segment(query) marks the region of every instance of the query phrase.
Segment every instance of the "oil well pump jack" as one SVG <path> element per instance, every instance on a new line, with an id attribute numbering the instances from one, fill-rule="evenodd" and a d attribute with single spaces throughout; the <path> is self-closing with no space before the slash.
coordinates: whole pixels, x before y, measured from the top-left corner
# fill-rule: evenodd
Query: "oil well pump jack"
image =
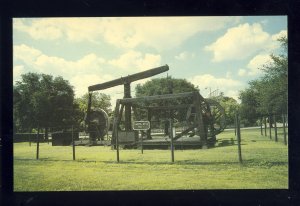
<path id="1" fill-rule="evenodd" d="M 88 130 L 91 140 L 94 141 L 99 134 L 102 139 L 104 134 L 103 130 L 108 130 L 109 125 L 107 120 L 108 118 L 107 114 L 101 109 L 91 110 L 92 96 L 92 92 L 106 89 L 120 85 L 124 85 L 124 98 L 131 98 L 131 83 L 135 81 L 147 78 L 164 72 L 169 70 L 168 65 L 155 68 L 123 77 L 103 83 L 94 85 L 88 87 L 89 95 L 88 105 L 87 112 L 85 120 L 86 125 L 88 126 Z M 126 131 L 132 131 L 131 120 L 131 106 L 126 104 L 125 109 L 125 127 Z"/>
<path id="2" fill-rule="evenodd" d="M 197 144 L 204 146 L 210 145 L 214 145 L 216 141 L 216 135 L 223 131 L 226 127 L 225 112 L 221 105 L 217 102 L 211 99 L 203 98 L 198 91 L 194 91 L 182 93 L 158 95 L 132 98 L 130 93 L 131 93 L 130 83 L 162 73 L 169 70 L 168 65 L 155 68 L 100 84 L 95 85 L 88 87 L 89 93 L 89 98 L 86 119 L 86 125 L 88 125 L 88 130 L 90 138 L 93 142 L 99 134 L 100 136 L 104 134 L 103 130 L 108 130 L 108 116 L 102 111 L 91 109 L 91 99 L 93 91 L 101 90 L 120 85 L 124 85 L 124 99 L 117 99 L 114 113 L 111 144 L 115 146 L 117 141 L 128 145 L 135 146 L 139 144 L 139 138 L 144 138 L 139 136 L 138 132 L 132 129 L 132 119 L 138 121 L 142 120 L 148 120 L 151 124 L 150 128 L 145 135 L 147 139 L 151 139 L 151 131 L 154 127 L 151 122 L 152 117 L 158 114 L 165 114 L 164 119 L 170 121 L 175 117 L 171 114 L 175 111 L 184 111 L 184 118 L 178 121 L 185 121 L 185 127 L 173 137 L 175 141 L 185 136 L 190 137 L 196 136 L 200 138 Z M 120 128 L 121 118 L 124 118 L 124 129 Z M 141 115 L 141 110 L 146 111 L 146 119 L 145 119 L 145 115 Z M 165 130 L 165 136 L 169 132 Z"/>

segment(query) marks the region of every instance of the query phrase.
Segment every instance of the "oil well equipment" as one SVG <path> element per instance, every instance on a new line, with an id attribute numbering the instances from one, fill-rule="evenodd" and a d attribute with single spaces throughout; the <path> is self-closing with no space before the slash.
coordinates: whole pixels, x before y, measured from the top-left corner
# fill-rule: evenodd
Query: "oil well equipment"
<path id="1" fill-rule="evenodd" d="M 89 95 L 88 108 L 86 118 L 86 122 L 89 134 L 91 140 L 94 141 L 96 137 L 103 136 L 108 129 L 108 118 L 105 113 L 91 108 L 91 97 L 93 91 L 105 89 L 119 85 L 124 85 L 124 98 L 117 99 L 114 112 L 113 120 L 111 144 L 114 148 L 117 144 L 121 144 L 125 147 L 130 148 L 138 148 L 142 141 L 143 147 L 156 148 L 161 148 L 168 147 L 170 141 L 170 134 L 173 128 L 170 128 L 170 122 L 176 126 L 175 136 L 172 137 L 175 147 L 196 147 L 205 148 L 216 145 L 216 135 L 222 132 L 226 126 L 225 112 L 222 106 L 214 100 L 202 97 L 198 91 L 150 96 L 138 97 L 131 97 L 130 90 L 130 83 L 135 81 L 153 76 L 169 70 L 168 65 L 159 67 L 155 68 L 100 84 L 95 85 L 88 87 Z M 150 128 L 140 133 L 133 129 L 134 122 L 146 121 L 150 123 Z"/>

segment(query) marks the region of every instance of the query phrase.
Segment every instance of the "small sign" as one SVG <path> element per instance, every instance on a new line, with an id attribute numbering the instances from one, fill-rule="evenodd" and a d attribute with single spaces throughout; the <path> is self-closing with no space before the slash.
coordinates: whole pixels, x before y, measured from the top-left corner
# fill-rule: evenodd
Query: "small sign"
<path id="1" fill-rule="evenodd" d="M 135 121 L 133 124 L 133 130 L 146 130 L 150 129 L 150 122 L 148 121 Z"/>

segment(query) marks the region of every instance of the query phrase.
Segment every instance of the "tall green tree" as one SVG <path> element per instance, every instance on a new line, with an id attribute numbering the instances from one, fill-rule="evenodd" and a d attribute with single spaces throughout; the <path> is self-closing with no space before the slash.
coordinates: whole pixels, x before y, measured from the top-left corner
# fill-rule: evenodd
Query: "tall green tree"
<path id="1" fill-rule="evenodd" d="M 288 41 L 287 37 L 283 37 L 278 40 L 281 44 L 282 51 L 279 55 L 271 54 L 270 56 L 272 61 L 260 68 L 264 73 L 262 77 L 256 80 L 249 82 L 249 87 L 243 91 L 240 92 L 241 106 L 241 114 L 252 124 L 256 115 L 258 119 L 258 116 L 274 113 L 287 113 L 288 89 L 288 61 L 287 46 Z"/>
<path id="2" fill-rule="evenodd" d="M 73 101 L 74 99 L 74 92 L 72 87 L 67 80 L 65 80 L 61 77 L 54 77 L 46 74 L 28 73 L 22 75 L 22 80 L 17 82 L 14 88 L 14 123 L 19 131 L 23 132 L 25 131 L 30 132 L 34 128 L 40 127 L 45 129 L 46 137 L 47 139 L 48 129 L 50 128 L 58 130 L 59 129 L 63 129 L 74 123 L 73 115 L 74 109 Z"/>

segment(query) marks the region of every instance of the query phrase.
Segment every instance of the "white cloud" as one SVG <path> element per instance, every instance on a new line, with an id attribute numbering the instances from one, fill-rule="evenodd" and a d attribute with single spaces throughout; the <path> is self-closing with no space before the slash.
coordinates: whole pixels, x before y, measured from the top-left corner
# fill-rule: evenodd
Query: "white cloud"
<path id="1" fill-rule="evenodd" d="M 238 74 L 239 76 L 243 76 L 242 77 L 247 75 L 247 70 L 245 69 L 239 69 Z"/>
<path id="2" fill-rule="evenodd" d="M 23 62 L 14 67 L 14 82 L 21 74 L 26 72 L 24 65 L 32 71 L 40 73 L 46 73 L 55 76 L 59 75 L 64 77 L 64 79 L 70 80 L 70 82 L 75 88 L 75 93 L 77 97 L 87 92 L 88 86 L 119 78 L 123 75 L 126 75 L 153 68 L 161 65 L 161 59 L 160 55 L 146 53 L 146 54 L 132 50 L 122 55 L 117 59 L 110 60 L 106 60 L 92 53 L 86 55 L 75 61 L 68 61 L 63 58 L 55 56 L 49 56 L 32 47 L 23 44 L 14 46 L 14 62 Z M 116 91 L 120 91 L 120 88 L 116 89 L 118 90 L 109 89 L 110 93 L 107 93 L 114 99 L 123 97 L 115 93 Z M 104 68 L 111 68 L 111 65 L 124 70 L 117 72 L 106 70 L 104 72 Z M 137 81 L 136 83 L 144 83 L 148 79 Z M 112 73 L 114 75 L 103 75 L 103 73 L 107 74 Z M 131 88 L 135 88 L 133 84 Z M 107 92 L 106 90 L 102 92 Z"/>
<path id="3" fill-rule="evenodd" d="M 191 52 L 185 51 L 183 52 L 182 52 L 179 54 L 175 56 L 175 59 L 183 61 L 184 60 L 186 60 L 190 58 L 194 58 L 195 56 L 195 54 Z"/>
<path id="4" fill-rule="evenodd" d="M 255 76 L 261 74 L 262 72 L 261 67 L 262 69 L 264 64 L 265 65 L 272 62 L 272 60 L 269 54 L 260 54 L 258 55 L 257 55 L 249 61 L 248 66 L 247 64 L 247 69 L 240 69 L 238 73 L 239 76 Z"/>
<path id="5" fill-rule="evenodd" d="M 109 61 L 109 64 L 125 70 L 128 71 L 136 71 L 150 69 L 161 65 L 161 56 L 159 55 L 151 54 L 147 53 L 145 54 L 135 51 L 131 50 L 123 54 L 117 59 L 113 59 Z"/>
<path id="6" fill-rule="evenodd" d="M 187 39 L 199 32 L 212 31 L 220 29 L 229 24 L 235 24 L 241 17 L 128 17 L 116 18 L 110 17 L 108 18 L 51 18 L 29 19 L 14 19 L 13 24 L 14 29 L 27 33 L 34 39 L 39 39 L 50 40 L 66 38 L 67 40 L 77 42 L 81 41 L 98 42 L 103 40 L 117 47 L 128 48 L 134 48 L 140 45 L 144 45 L 158 49 L 158 50 L 171 49 L 179 45 Z"/>
<path id="7" fill-rule="evenodd" d="M 14 81 L 18 81 L 21 80 L 21 76 L 24 72 L 25 70 L 23 65 L 16 65 L 18 66 L 14 66 L 13 69 L 13 79 Z"/>
<path id="8" fill-rule="evenodd" d="M 225 35 L 216 40 L 215 42 L 210 45 L 205 47 L 205 50 L 213 52 L 213 61 L 218 62 L 226 60 L 244 59 L 260 51 L 268 49 L 272 43 L 272 37 L 267 33 L 263 30 L 261 25 L 257 23 L 250 25 L 247 23 L 228 29 Z"/>
<path id="9" fill-rule="evenodd" d="M 272 35 L 272 40 L 276 41 L 280 38 L 282 37 L 286 37 L 287 35 L 287 30 L 281 30 L 279 33 Z"/>
<path id="10" fill-rule="evenodd" d="M 21 45 L 15 45 L 13 48 L 14 60 L 20 60 L 24 62 L 28 67 L 38 72 L 42 72 L 62 75 L 65 76 L 69 76 L 80 73 L 88 73 L 97 72 L 101 71 L 102 66 L 105 62 L 104 58 L 98 57 L 92 53 L 88 54 L 80 59 L 76 61 L 68 61 L 63 58 L 54 56 L 49 56 L 42 53 L 41 51 L 23 44 Z"/>
<path id="11" fill-rule="evenodd" d="M 229 78 L 219 78 L 212 76 L 214 75 L 207 74 L 203 74 L 205 75 L 200 75 L 192 77 L 193 78 L 188 79 L 190 82 L 196 86 L 198 86 L 200 90 L 200 93 L 204 96 L 208 96 L 209 92 L 211 92 L 217 89 L 219 89 L 219 92 L 224 92 L 225 96 L 232 94 L 233 91 L 238 91 L 243 85 L 243 83 L 239 81 Z M 227 93 L 230 91 L 231 91 L 231 93 Z"/>

